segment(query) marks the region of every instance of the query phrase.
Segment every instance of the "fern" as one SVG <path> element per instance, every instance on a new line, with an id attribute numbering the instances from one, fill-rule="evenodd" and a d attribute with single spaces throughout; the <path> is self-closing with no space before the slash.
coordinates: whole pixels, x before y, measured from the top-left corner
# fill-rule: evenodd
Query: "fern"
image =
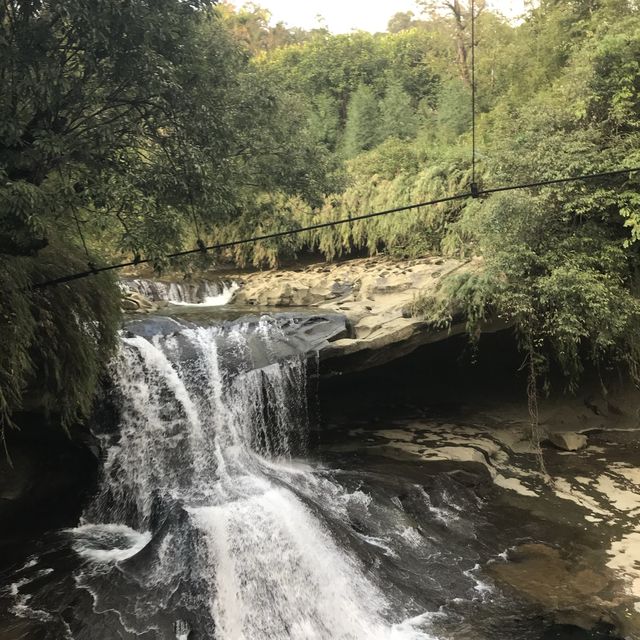
<path id="1" fill-rule="evenodd" d="M 119 305 L 120 293 L 113 276 L 103 274 L 65 284 L 39 289 L 32 288 L 33 284 L 85 269 L 87 265 L 76 250 L 55 243 L 36 257 L 3 257 L 0 261 L 0 292 L 4 301 L 0 318 L 0 430 L 15 426 L 15 415 L 22 410 L 35 410 L 56 420 L 65 430 L 88 415 L 102 370 L 114 350 L 120 315 Z"/>

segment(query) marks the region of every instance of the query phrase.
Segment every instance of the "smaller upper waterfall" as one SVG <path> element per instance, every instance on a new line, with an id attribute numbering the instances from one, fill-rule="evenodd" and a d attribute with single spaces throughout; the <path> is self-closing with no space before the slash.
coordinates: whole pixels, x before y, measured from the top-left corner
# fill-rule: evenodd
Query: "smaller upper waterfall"
<path id="1" fill-rule="evenodd" d="M 140 278 L 125 279 L 121 281 L 124 288 L 140 293 L 153 302 L 166 301 L 175 305 L 188 305 L 221 306 L 229 303 L 239 287 L 237 283 L 232 281 L 204 281 L 179 283 L 158 281 Z"/>

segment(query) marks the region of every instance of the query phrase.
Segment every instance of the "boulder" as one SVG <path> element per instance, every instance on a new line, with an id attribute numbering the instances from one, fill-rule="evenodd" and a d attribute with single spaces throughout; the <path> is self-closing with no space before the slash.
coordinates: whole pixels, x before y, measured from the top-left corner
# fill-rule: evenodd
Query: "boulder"
<path id="1" fill-rule="evenodd" d="M 121 301 L 121 308 L 126 311 L 142 312 L 145 313 L 156 311 L 158 309 L 158 305 L 151 301 L 139 292 L 130 290 L 125 293 Z"/>
<path id="2" fill-rule="evenodd" d="M 121 301 L 121 308 L 125 311 L 136 311 L 140 309 L 140 306 L 138 302 L 132 299 L 128 298 L 123 298 Z"/>
<path id="3" fill-rule="evenodd" d="M 551 613 L 557 624 L 577 626 L 587 631 L 596 630 L 603 622 L 623 631 L 629 629 L 635 634 L 624 637 L 636 637 L 638 615 L 633 610 L 634 599 L 625 592 L 623 584 L 613 570 L 601 566 L 587 555 L 577 561 L 563 556 L 559 550 L 540 543 L 526 543 L 510 549 L 507 562 L 489 564 L 487 569 L 493 578 L 513 588 L 531 602 L 539 605 Z"/>
<path id="4" fill-rule="evenodd" d="M 588 443 L 587 436 L 574 432 L 561 432 L 557 433 L 550 433 L 548 436 L 548 440 L 555 446 L 560 449 L 567 451 L 577 451 L 586 447 Z"/>
<path id="5" fill-rule="evenodd" d="M 156 305 L 151 301 L 143 295 L 136 291 L 132 291 L 127 295 L 127 299 L 138 303 L 140 309 L 144 309 L 150 311 L 155 309 Z"/>

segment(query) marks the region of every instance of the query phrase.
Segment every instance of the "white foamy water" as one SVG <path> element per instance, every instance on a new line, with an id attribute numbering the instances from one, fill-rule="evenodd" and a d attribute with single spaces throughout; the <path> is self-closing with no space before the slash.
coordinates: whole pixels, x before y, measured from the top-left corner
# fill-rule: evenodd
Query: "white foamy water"
<path id="1" fill-rule="evenodd" d="M 166 301 L 173 305 L 213 307 L 226 305 L 231 301 L 239 286 L 237 282 L 210 282 L 206 281 L 177 283 L 173 282 L 166 282 L 138 278 L 121 280 L 121 285 L 124 291 L 129 290 L 137 291 L 153 302 Z"/>
<path id="2" fill-rule="evenodd" d="M 35 581 L 53 573 L 53 569 L 49 568 L 45 568 L 37 571 L 29 577 L 22 578 L 14 583 L 9 584 L 4 591 L 13 598 L 13 603 L 11 607 L 11 612 L 16 616 L 20 618 L 28 618 L 38 620 L 43 622 L 47 622 L 51 619 L 51 615 L 47 612 L 31 606 L 31 602 L 32 596 L 28 593 L 24 593 L 23 589 Z M 29 562 L 21 569 L 23 571 L 34 566 L 33 562 Z"/>
<path id="3" fill-rule="evenodd" d="M 151 533 L 147 531 L 141 533 L 125 525 L 115 524 L 87 524 L 68 531 L 74 538 L 73 547 L 78 554 L 90 560 L 100 562 L 121 562 L 135 555 L 143 549 L 151 540 Z"/>
<path id="4" fill-rule="evenodd" d="M 202 302 L 189 302 L 170 300 L 171 304 L 181 306 L 195 306 L 210 307 L 223 306 L 230 303 L 235 293 L 239 289 L 239 285 L 235 282 L 229 284 L 225 283 L 222 286 L 222 290 L 219 294 L 213 295 L 205 295 Z"/>
<path id="5" fill-rule="evenodd" d="M 165 600 L 150 592 L 149 600 L 131 606 L 137 615 L 163 609 L 177 590 L 194 588 L 204 605 L 206 621 L 199 620 L 198 636 L 223 640 L 427 640 L 431 638 L 411 622 L 402 622 L 369 572 L 336 539 L 314 505 L 325 503 L 338 520 L 349 506 L 366 512 L 371 498 L 358 491 L 351 492 L 294 458 L 306 449 L 308 433 L 306 406 L 306 369 L 304 355 L 279 360 L 273 345 L 282 334 L 276 322 L 264 319 L 257 324 L 185 329 L 166 338 L 125 337 L 113 370 L 121 422 L 117 435 L 105 436 L 106 456 L 101 494 L 85 516 L 85 523 L 71 532 L 76 551 L 90 563 L 78 579 L 93 595 L 97 612 L 114 608 L 100 580 L 103 563 L 132 563 L 144 551 L 144 563 L 136 563 L 140 584 L 168 586 Z M 385 540 L 371 537 L 370 544 L 381 547 Z"/>

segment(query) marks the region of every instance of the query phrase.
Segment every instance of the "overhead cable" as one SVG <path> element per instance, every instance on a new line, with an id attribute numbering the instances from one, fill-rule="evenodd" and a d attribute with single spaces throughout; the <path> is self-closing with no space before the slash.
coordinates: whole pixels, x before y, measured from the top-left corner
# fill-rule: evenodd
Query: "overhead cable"
<path id="1" fill-rule="evenodd" d="M 167 254 L 162 257 L 169 260 L 209 251 L 219 250 L 241 245 L 296 235 L 303 233 L 337 226 L 397 213 L 409 211 L 431 206 L 480 197 L 502 192 L 536 188 L 603 178 L 609 178 L 640 171 L 640 167 L 629 168 L 562 178 L 550 179 L 484 189 L 474 189 L 472 184 L 471 191 L 455 195 L 364 214 L 322 222 L 311 225 L 241 239 L 218 243 L 207 246 L 200 245 L 196 248 Z M 125 262 L 98 267 L 48 280 L 31 285 L 31 289 L 40 289 L 50 286 L 64 284 L 100 273 L 139 265 L 152 262 L 154 258 L 141 258 L 137 256 L 132 260 Z"/>

